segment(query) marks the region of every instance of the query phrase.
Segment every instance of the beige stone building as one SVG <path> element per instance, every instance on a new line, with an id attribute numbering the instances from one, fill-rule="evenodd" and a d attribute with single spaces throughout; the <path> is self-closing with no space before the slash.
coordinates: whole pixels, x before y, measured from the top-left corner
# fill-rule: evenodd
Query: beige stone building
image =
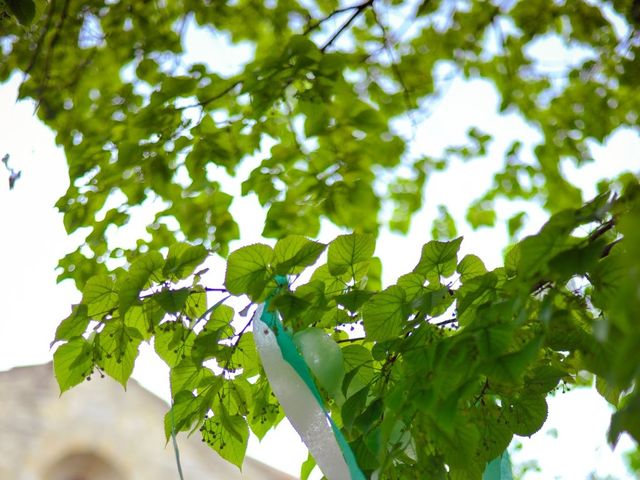
<path id="1" fill-rule="evenodd" d="M 170 443 L 165 446 L 163 427 L 163 417 L 168 407 L 163 401 L 131 380 L 125 393 L 115 381 L 97 379 L 77 386 L 61 396 L 50 364 L 22 367 L 0 373 L 0 480 L 179 480 L 173 448 Z M 201 442 L 195 433 L 191 438 L 182 433 L 178 438 L 180 456 L 185 480 L 290 480 L 294 478 L 252 459 L 247 459 L 242 472 L 222 459 L 212 450 Z"/>

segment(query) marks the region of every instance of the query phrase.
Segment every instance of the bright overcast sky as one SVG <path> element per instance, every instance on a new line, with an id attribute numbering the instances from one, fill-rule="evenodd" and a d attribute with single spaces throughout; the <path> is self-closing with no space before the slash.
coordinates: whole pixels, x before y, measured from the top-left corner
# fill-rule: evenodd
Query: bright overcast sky
<path id="1" fill-rule="evenodd" d="M 3 308 L 0 318 L 0 370 L 50 361 L 53 353 L 49 348 L 57 323 L 69 313 L 70 305 L 81 298 L 70 281 L 57 285 L 55 268 L 60 257 L 74 249 L 82 236 L 66 236 L 61 217 L 53 206 L 69 185 L 63 151 L 55 145 L 53 133 L 36 119 L 31 102 L 15 102 L 20 76 L 14 76 L 7 84 L 0 86 L 0 157 L 9 152 L 11 168 L 22 170 L 22 175 L 11 192 L 8 187 L 8 172 L 0 169 L 0 269 L 0 289 Z M 457 220 L 463 219 L 466 206 L 489 187 L 494 170 L 500 166 L 506 146 L 516 138 L 530 145 L 540 136 L 516 116 L 498 116 L 496 92 L 488 83 L 453 81 L 441 101 L 429 106 L 430 114 L 417 130 L 414 150 L 438 156 L 447 145 L 464 143 L 469 126 L 477 126 L 495 136 L 487 158 L 464 164 L 454 161 L 448 171 L 429 178 L 425 198 L 425 208 L 416 216 L 410 234 L 404 237 L 382 233 L 376 253 L 383 259 L 385 284 L 390 284 L 401 274 L 411 270 L 417 261 L 421 245 L 429 240 L 430 227 L 439 203 L 445 203 Z M 610 408 L 594 391 L 580 389 L 550 399 L 549 423 L 531 439 L 523 439 L 523 448 L 514 454 L 515 463 L 537 460 L 543 472 L 527 475 L 527 479 L 586 479 L 593 470 L 602 478 L 634 478 L 625 470 L 620 451 L 632 444 L 625 438 L 613 454 L 605 442 Z M 587 197 L 594 193 L 596 180 L 624 170 L 637 170 L 640 163 L 640 137 L 626 129 L 613 135 L 604 146 L 593 146 L 596 162 L 578 170 L 567 164 L 564 170 L 569 179 L 583 188 Z M 290 427 L 282 427 L 270 441 L 250 443 L 249 454 L 295 475 L 307 452 Z M 491 269 L 499 265 L 507 237 L 505 228 L 475 232 L 460 224 L 459 230 L 465 237 L 461 253 L 477 253 Z M 167 368 L 146 347 L 138 362 L 133 376 L 147 388 L 168 400 Z M 242 238 L 232 248 L 256 241 L 264 216 L 252 198 L 238 203 L 233 212 L 241 226 Z M 204 33 L 191 30 L 187 42 L 190 60 L 211 60 L 211 38 Z M 538 209 L 531 208 L 526 232 L 532 232 L 540 227 L 545 217 Z M 235 56 L 220 56 L 213 62 L 230 70 L 235 67 L 229 60 Z M 500 217 L 519 210 L 513 206 L 500 205 Z M 336 230 L 325 227 L 321 240 L 329 240 Z M 222 274 L 215 280 L 221 285 Z"/>

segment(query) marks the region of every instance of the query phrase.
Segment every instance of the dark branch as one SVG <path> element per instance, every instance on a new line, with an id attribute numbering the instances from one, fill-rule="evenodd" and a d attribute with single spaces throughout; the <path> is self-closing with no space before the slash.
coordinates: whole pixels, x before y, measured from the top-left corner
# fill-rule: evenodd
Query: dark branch
<path id="1" fill-rule="evenodd" d="M 336 340 L 336 343 L 348 343 L 353 342 L 366 340 L 366 337 L 356 337 L 352 338 L 342 339 Z"/>
<path id="2" fill-rule="evenodd" d="M 306 35 L 320 27 L 324 23 L 334 17 L 342 13 L 354 10 L 363 9 L 373 2 L 368 0 L 367 2 L 338 9 L 335 10 L 325 17 L 312 24 L 308 25 L 306 29 L 303 31 L 303 35 Z"/>
<path id="3" fill-rule="evenodd" d="M 452 318 L 438 322 L 432 324 L 439 327 L 444 327 L 444 326 L 457 324 L 458 320 L 457 317 L 452 317 Z"/>
<path id="4" fill-rule="evenodd" d="M 586 237 L 586 242 L 591 244 L 607 232 L 613 229 L 616 223 L 615 217 L 601 224 L 592 232 Z M 540 293 L 544 290 L 553 286 L 553 282 L 547 279 L 541 279 L 535 283 L 531 289 L 531 293 L 535 295 Z M 608 256 L 615 245 L 623 239 L 619 238 L 604 246 L 600 256 L 600 258 L 604 258 Z"/>
<path id="5" fill-rule="evenodd" d="M 355 9 L 354 13 L 350 17 L 331 37 L 321 48 L 321 52 L 325 52 L 339 37 L 351 24 L 365 9 L 373 4 L 374 0 L 368 0 L 361 4 L 354 7 Z"/>
<path id="6" fill-rule="evenodd" d="M 203 289 L 207 292 L 219 292 L 226 293 L 228 292 L 227 289 L 223 288 L 216 288 L 210 287 L 206 287 Z"/>
<path id="7" fill-rule="evenodd" d="M 376 23 L 379 27 L 382 33 L 383 47 L 386 51 L 389 58 L 391 69 L 399 84 L 403 92 L 403 96 L 407 110 L 407 114 L 415 132 L 418 126 L 416 121 L 412 114 L 415 103 L 407 86 L 402 73 L 399 68 L 397 60 L 394 55 L 389 35 L 386 27 L 377 14 L 375 8 L 372 8 L 374 19 Z"/>
<path id="8" fill-rule="evenodd" d="M 589 243 L 591 243 L 610 230 L 615 226 L 615 219 L 613 218 L 602 224 L 591 233 L 588 238 Z"/>
<path id="9" fill-rule="evenodd" d="M 618 243 L 622 240 L 622 238 L 618 238 L 605 246 L 601 254 L 601 258 L 604 258 L 610 254 L 612 248 Z"/>
<path id="10" fill-rule="evenodd" d="M 226 88 L 219 93 L 209 98 L 197 103 L 177 108 L 178 111 L 185 110 L 191 108 L 199 107 L 203 107 L 223 97 L 229 93 L 233 90 L 239 85 L 243 83 L 243 80 L 237 80 L 231 84 Z"/>

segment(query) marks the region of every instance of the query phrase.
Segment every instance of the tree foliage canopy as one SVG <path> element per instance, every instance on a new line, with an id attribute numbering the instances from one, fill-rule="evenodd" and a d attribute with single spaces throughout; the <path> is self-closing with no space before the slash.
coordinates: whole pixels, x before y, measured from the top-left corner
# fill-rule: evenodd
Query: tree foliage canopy
<path id="1" fill-rule="evenodd" d="M 640 4 L 637 0 L 590 1 L 368 0 L 348 5 L 334 0 L 143 1 L 6 0 L 0 4 L 0 81 L 22 71 L 20 98 L 35 98 L 39 118 L 54 130 L 68 160 L 70 187 L 57 204 L 68 232 L 86 231 L 86 243 L 60 261 L 60 280 L 72 279 L 84 296 L 56 332 L 55 372 L 63 392 L 98 370 L 126 385 L 142 342 L 153 342 L 156 352 L 171 368 L 172 407 L 165 430 L 201 431 L 204 440 L 229 461 L 241 465 L 250 429 L 260 438 L 284 417 L 259 365 L 246 313 L 226 305 L 227 294 L 261 302 L 275 289 L 274 275 L 287 275 L 293 282 L 271 302 L 293 332 L 322 328 L 342 350 L 344 378 L 338 388 L 328 386 L 336 372 L 314 371 L 328 404 L 366 473 L 378 471 L 381 478 L 480 478 L 486 464 L 505 449 L 514 435 L 531 435 L 545 423 L 548 397 L 561 383 L 574 384 L 583 370 L 596 375 L 598 391 L 616 408 L 608 438 L 613 444 L 623 431 L 640 441 L 640 328 L 640 186 L 631 172 L 599 183 L 597 198 L 589 200 L 562 175 L 561 160 L 581 165 L 592 161 L 589 144 L 603 142 L 619 127 L 637 128 L 640 100 L 637 94 Z M 424 103 L 441 94 L 446 75 L 490 80 L 500 96 L 502 112 L 515 112 L 541 134 L 530 161 L 522 159 L 523 143 L 513 142 L 491 189 L 469 207 L 468 218 L 475 227 L 495 224 L 494 202 L 499 199 L 539 201 L 551 216 L 540 232 L 513 244 L 500 267 L 489 271 L 477 255 L 458 256 L 461 243 L 446 214 L 437 232 L 450 232 L 423 245 L 414 269 L 386 287 L 380 283 L 382 263 L 373 255 L 380 227 L 406 233 L 413 214 L 422 207 L 424 185 L 434 171 L 446 169 L 453 157 L 482 158 L 490 137 L 478 128 L 470 129 L 468 145 L 452 146 L 441 159 L 412 154 L 410 137 L 398 125 L 418 121 Z M 229 253 L 229 243 L 239 238 L 238 220 L 228 210 L 235 197 L 221 179 L 231 176 L 241 183 L 242 195 L 255 194 L 267 211 L 263 234 L 276 242 L 249 245 Z M 190 63 L 183 41 L 185 29 L 195 26 L 219 33 L 227 41 L 251 53 L 232 73 L 217 68 L 215 49 L 208 63 Z M 537 62 L 530 49 L 549 38 L 587 53 L 554 72 Z M 118 245 L 108 233 L 126 228 L 142 207 L 156 209 L 155 218 L 135 245 Z M 201 266 L 214 253 L 227 261 L 223 288 L 203 283 Z M 327 244 L 314 241 L 324 219 L 347 231 Z M 522 215 L 508 221 L 511 231 L 520 228 Z"/>

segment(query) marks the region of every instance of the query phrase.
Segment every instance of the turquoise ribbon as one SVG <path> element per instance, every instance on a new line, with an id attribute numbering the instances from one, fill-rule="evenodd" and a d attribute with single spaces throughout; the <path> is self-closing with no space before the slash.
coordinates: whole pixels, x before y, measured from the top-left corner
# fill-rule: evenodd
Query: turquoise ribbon
<path id="1" fill-rule="evenodd" d="M 291 333 L 284 328 L 277 314 L 269 309 L 270 302 L 275 295 L 284 287 L 288 285 L 286 277 L 282 276 L 275 276 L 277 287 L 268 298 L 264 301 L 264 308 L 260 320 L 267 325 L 270 330 L 274 332 L 279 347 L 283 358 L 291 366 L 304 382 L 313 395 L 324 412 L 330 424 L 335 437 L 351 475 L 351 480 L 365 480 L 366 478 L 360 469 L 352 450 L 349 445 L 344 436 L 331 417 L 325 407 L 324 402 L 311 374 L 310 370 L 297 348 L 293 340 Z"/>
<path id="2" fill-rule="evenodd" d="M 345 480 L 366 480 L 365 476 L 358 466 L 355 456 L 344 436 L 330 416 L 325 406 L 321 395 L 314 381 L 308 366 L 294 343 L 291 333 L 285 329 L 276 312 L 269 310 L 270 303 L 280 290 L 288 285 L 286 277 L 282 276 L 275 276 L 277 286 L 264 302 L 264 307 L 259 319 L 274 333 L 282 357 L 294 370 L 312 394 L 329 422 L 335 438 L 349 470 L 350 478 Z M 483 480 L 513 480 L 510 458 L 506 449 L 503 454 L 490 462 L 487 466 L 483 475 Z"/>
<path id="3" fill-rule="evenodd" d="M 513 480 L 511 463 L 509 453 L 505 450 L 502 455 L 492 460 L 487 466 L 483 475 L 483 480 Z"/>

